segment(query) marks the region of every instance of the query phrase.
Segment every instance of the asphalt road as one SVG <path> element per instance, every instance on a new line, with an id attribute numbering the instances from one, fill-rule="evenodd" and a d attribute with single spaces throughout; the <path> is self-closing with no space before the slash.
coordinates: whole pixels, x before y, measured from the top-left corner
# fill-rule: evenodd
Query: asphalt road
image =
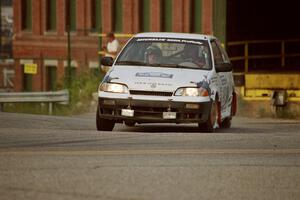
<path id="1" fill-rule="evenodd" d="M 113 200 L 166 199 L 269 199 L 300 199 L 300 121 L 292 120 L 235 118 L 231 129 L 221 129 L 214 133 L 198 133 L 195 125 L 159 125 L 151 124 L 128 127 L 124 125 L 117 125 L 113 132 L 96 132 L 95 127 L 95 120 L 94 113 L 72 117 L 63 117 L 0 113 L 0 199 L 105 199 Z"/>

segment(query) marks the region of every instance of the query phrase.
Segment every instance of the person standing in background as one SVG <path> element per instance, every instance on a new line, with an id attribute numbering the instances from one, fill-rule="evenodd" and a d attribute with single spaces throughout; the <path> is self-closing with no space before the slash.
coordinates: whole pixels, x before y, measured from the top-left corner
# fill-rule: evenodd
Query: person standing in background
<path id="1" fill-rule="evenodd" d="M 120 45 L 118 40 L 115 37 L 114 33 L 112 32 L 111 32 L 107 34 L 108 41 L 107 46 L 103 46 L 103 50 L 105 51 L 105 57 L 112 57 L 114 60 L 117 55 L 120 49 Z M 101 65 L 101 67 L 102 71 L 107 72 L 110 68 L 111 67 L 107 66 Z"/>
<path id="2" fill-rule="evenodd" d="M 113 57 L 114 58 L 116 57 L 120 49 L 120 45 L 118 40 L 115 37 L 114 33 L 112 32 L 111 32 L 107 34 L 108 40 L 107 46 L 105 46 L 103 47 L 106 53 L 105 52 L 105 56 Z"/>

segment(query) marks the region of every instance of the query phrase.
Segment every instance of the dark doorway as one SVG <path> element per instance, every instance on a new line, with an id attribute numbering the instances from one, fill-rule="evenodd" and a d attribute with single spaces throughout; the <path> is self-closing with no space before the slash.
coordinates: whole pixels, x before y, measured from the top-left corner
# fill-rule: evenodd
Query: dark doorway
<path id="1" fill-rule="evenodd" d="M 300 27 L 298 22 L 299 18 L 299 8 L 300 2 L 296 1 L 277 1 L 255 0 L 227 0 L 227 41 L 254 40 L 263 40 L 278 39 L 282 40 L 300 38 Z"/>

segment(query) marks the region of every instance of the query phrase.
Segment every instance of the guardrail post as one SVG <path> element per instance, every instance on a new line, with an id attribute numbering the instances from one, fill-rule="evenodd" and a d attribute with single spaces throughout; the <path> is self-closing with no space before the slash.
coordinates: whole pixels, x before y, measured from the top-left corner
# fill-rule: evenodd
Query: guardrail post
<path id="1" fill-rule="evenodd" d="M 53 109 L 53 103 L 51 102 L 49 102 L 49 110 L 48 108 L 49 115 L 52 115 L 53 111 L 52 113 Z"/>

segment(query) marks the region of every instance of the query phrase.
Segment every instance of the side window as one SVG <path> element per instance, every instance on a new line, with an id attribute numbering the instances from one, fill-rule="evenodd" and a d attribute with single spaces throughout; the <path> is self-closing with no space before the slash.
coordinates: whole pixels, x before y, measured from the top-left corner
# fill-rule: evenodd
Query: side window
<path id="1" fill-rule="evenodd" d="M 213 54 L 215 64 L 222 63 L 223 61 L 222 54 L 215 40 L 214 39 L 211 43 Z"/>
<path id="2" fill-rule="evenodd" d="M 216 44 L 217 44 L 221 52 L 221 55 L 224 63 L 230 63 L 229 57 L 228 56 L 225 50 L 218 40 L 216 40 Z"/>

